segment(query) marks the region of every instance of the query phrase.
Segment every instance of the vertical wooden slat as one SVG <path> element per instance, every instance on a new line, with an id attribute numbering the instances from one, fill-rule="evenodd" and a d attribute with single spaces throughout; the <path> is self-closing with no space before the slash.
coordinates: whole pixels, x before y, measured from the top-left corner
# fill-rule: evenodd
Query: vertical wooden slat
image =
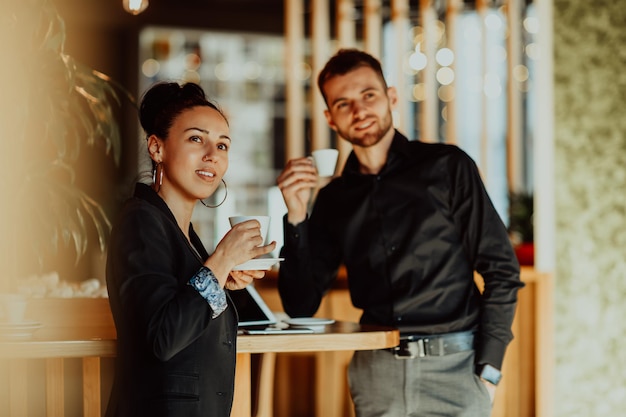
<path id="1" fill-rule="evenodd" d="M 335 354 L 338 352 L 315 352 L 316 400 L 315 415 L 319 417 L 345 417 L 343 413 L 344 388 L 343 383 L 346 370 L 341 366 L 340 355 Z"/>
<path id="2" fill-rule="evenodd" d="M 503 373 L 507 373 L 509 376 L 507 383 L 503 390 L 505 400 L 502 405 L 506 412 L 502 414 L 508 417 L 522 417 L 521 410 L 520 395 L 523 371 L 523 363 L 521 359 L 520 344 L 520 340 L 517 340 L 516 343 L 511 343 L 506 351 L 506 355 L 508 362 L 511 366 L 506 369 L 502 369 Z M 511 329 L 514 335 L 529 335 L 522 330 L 523 320 L 521 320 L 519 315 L 516 315 L 512 324 Z M 522 310 L 521 295 L 518 299 L 517 311 Z M 529 365 L 533 362 L 527 362 Z M 533 329 L 529 329 L 531 333 Z"/>
<path id="3" fill-rule="evenodd" d="M 480 146 L 480 159 L 479 163 L 481 175 L 485 181 L 488 177 L 489 161 L 489 141 L 487 125 L 488 125 L 488 108 L 484 88 L 485 80 L 485 76 L 488 70 L 487 59 L 487 31 L 485 19 L 488 7 L 487 0 L 476 0 L 476 9 L 480 19 L 481 41 L 482 42 L 480 59 L 482 71 L 482 84 L 481 102 L 476 104 L 481 106 L 481 123 Z"/>
<path id="4" fill-rule="evenodd" d="M 532 282 L 526 281 L 526 288 L 518 294 L 518 304 L 516 310 L 516 320 L 519 324 L 513 328 L 515 338 L 513 341 L 517 348 L 511 361 L 519 368 L 519 377 L 515 378 L 518 387 L 516 392 L 507 397 L 508 400 L 517 402 L 512 403 L 511 407 L 516 406 L 518 416 L 522 417 L 535 415 L 535 405 L 534 382 L 537 360 L 537 353 L 535 349 L 537 344 L 536 309 L 538 297 L 538 285 L 536 281 Z"/>
<path id="5" fill-rule="evenodd" d="M 251 353 L 238 353 L 235 371 L 235 388 L 231 417 L 247 417 L 251 416 L 252 409 L 251 398 Z"/>
<path id="6" fill-rule="evenodd" d="M 62 358 L 48 358 L 46 361 L 46 417 L 64 417 L 65 413 L 64 406 L 64 366 Z"/>
<path id="7" fill-rule="evenodd" d="M 438 113 L 439 103 L 437 93 L 436 68 L 435 58 L 436 50 L 435 40 L 437 15 L 433 7 L 431 0 L 420 0 L 420 13 L 423 30 L 423 34 L 424 44 L 421 51 L 427 56 L 427 66 L 421 71 L 422 81 L 424 85 L 425 97 L 421 107 L 421 140 L 428 142 L 434 142 L 438 141 Z"/>
<path id="8" fill-rule="evenodd" d="M 554 79 L 553 12 L 553 0 L 535 0 L 534 3 L 539 21 L 540 32 L 537 40 L 539 48 L 539 57 L 536 63 L 535 90 L 542 94 L 535 109 L 535 134 L 533 154 L 534 168 L 534 209 L 533 213 L 534 225 L 535 269 L 543 275 L 541 279 L 541 290 L 538 294 L 537 316 L 538 320 L 537 326 L 538 332 L 536 389 L 537 401 L 537 417 L 549 417 L 554 415 L 554 369 L 555 365 L 554 350 L 554 273 L 556 268 L 555 241 L 555 200 L 554 167 L 555 163 L 554 150 Z"/>
<path id="9" fill-rule="evenodd" d="M 329 19 L 330 19 L 328 0 L 312 0 L 311 24 L 312 28 L 312 65 L 311 88 L 311 108 L 312 130 L 312 150 L 330 147 L 330 142 L 329 129 L 324 115 L 325 103 L 321 94 L 316 87 L 316 77 L 328 58 L 328 54 L 330 39 Z"/>
<path id="10" fill-rule="evenodd" d="M 535 79 L 534 88 L 540 95 L 540 99 L 536 100 L 535 115 L 533 155 L 534 177 L 534 209 L 533 213 L 535 254 L 535 268 L 542 272 L 551 272 L 555 270 L 555 223 L 555 199 L 554 168 L 555 164 L 554 149 L 554 92 L 553 35 L 552 0 L 536 0 L 534 3 L 539 21 L 540 32 L 537 41 L 539 48 L 539 57 L 535 63 Z"/>
<path id="11" fill-rule="evenodd" d="M 354 18 L 355 9 L 354 4 L 354 0 L 337 0 L 336 5 L 337 38 L 339 48 L 350 48 L 356 46 L 356 31 Z M 339 152 L 337 172 L 341 172 L 348 156 L 352 148 L 350 143 L 337 137 L 337 148 Z"/>
<path id="12" fill-rule="evenodd" d="M 394 84 L 397 89 L 399 98 L 397 106 L 396 117 L 396 126 L 401 132 L 408 133 L 408 125 L 407 120 L 409 116 L 408 111 L 409 97 L 407 97 L 408 87 L 407 89 L 406 77 L 404 69 L 404 58 L 409 49 L 408 42 L 408 31 L 410 30 L 409 15 L 409 0 L 392 0 L 391 5 L 391 21 L 393 26 L 394 36 L 394 48 L 396 49 L 395 80 Z"/>
<path id="13" fill-rule="evenodd" d="M 9 363 L 9 379 L 10 383 L 9 388 L 9 417 L 23 417 L 28 415 L 28 406 L 28 386 L 27 382 L 28 368 L 28 364 L 27 359 L 12 359 Z"/>
<path id="14" fill-rule="evenodd" d="M 365 50 L 379 59 L 381 55 L 382 25 L 382 0 L 364 0 L 364 40 Z"/>
<path id="15" fill-rule="evenodd" d="M 303 0 L 285 0 L 285 31 L 286 45 L 285 52 L 286 94 L 286 122 L 285 155 L 287 160 L 305 155 L 304 128 L 305 113 L 304 108 L 305 97 L 300 75 L 302 65 L 304 58 L 304 44 Z"/>
<path id="16" fill-rule="evenodd" d="M 507 98 L 508 102 L 507 155 L 507 175 L 509 190 L 517 192 L 524 191 L 523 160 L 522 121 L 522 94 L 514 75 L 515 68 L 521 64 L 522 52 L 522 30 L 521 26 L 522 10 L 522 2 L 519 0 L 507 0 L 506 9 L 508 30 L 507 47 L 507 63 L 508 93 Z"/>
<path id="17" fill-rule="evenodd" d="M 100 417 L 102 404 L 101 401 L 101 384 L 100 371 L 101 365 L 99 357 L 85 357 L 82 359 L 83 375 L 83 407 L 84 417 Z"/>
<path id="18" fill-rule="evenodd" d="M 339 48 L 346 48 L 355 47 L 356 31 L 354 17 L 355 8 L 354 5 L 354 0 L 336 0 L 336 13 L 337 39 Z"/>
<path id="19" fill-rule="evenodd" d="M 274 384 L 276 364 L 276 353 L 274 352 L 260 353 L 259 376 L 257 384 L 258 400 L 257 410 L 254 417 L 274 417 L 274 412 L 273 402 L 274 398 Z"/>
<path id="20" fill-rule="evenodd" d="M 455 79 L 458 79 L 457 73 L 464 69 L 457 66 L 458 46 L 456 42 L 456 33 L 459 11 L 463 6 L 462 0 L 448 0 L 445 17 L 446 29 L 447 47 L 455 53 L 455 59 L 451 66 L 455 74 Z M 456 80 L 450 87 L 454 89 L 453 98 L 447 104 L 447 119 L 445 137 L 445 143 L 457 144 L 459 135 L 457 121 L 457 101 Z"/>
<path id="21" fill-rule="evenodd" d="M 549 417 L 553 416 L 554 402 L 553 404 L 554 392 L 554 370 L 555 366 L 554 345 L 554 277 L 551 273 L 544 273 L 539 275 L 537 286 L 535 326 L 536 330 L 536 344 L 535 351 L 537 352 L 536 363 L 535 385 L 536 405 L 536 417 Z"/>

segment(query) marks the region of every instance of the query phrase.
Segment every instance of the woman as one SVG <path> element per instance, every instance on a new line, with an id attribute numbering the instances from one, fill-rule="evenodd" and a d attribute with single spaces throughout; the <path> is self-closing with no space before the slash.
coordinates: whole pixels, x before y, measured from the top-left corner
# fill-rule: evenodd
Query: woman
<path id="1" fill-rule="evenodd" d="M 140 108 L 140 122 L 147 135 L 147 149 L 153 164 L 153 185 L 137 184 L 133 197 L 126 202 L 112 231 L 107 262 L 107 283 L 110 303 L 117 330 L 118 348 L 115 378 L 107 412 L 108 417 L 167 416 L 229 416 L 233 399 L 237 328 L 237 314 L 225 290 L 242 289 L 256 278 L 263 277 L 264 271 L 232 271 L 234 266 L 272 251 L 276 243 L 263 246 L 258 221 L 250 221 L 234 226 L 218 244 L 213 254 L 209 256 L 191 225 L 192 212 L 197 202 L 211 196 L 221 184 L 228 165 L 228 153 L 231 143 L 228 124 L 222 112 L 206 99 L 204 91 L 197 84 L 158 83 L 145 93 Z"/>

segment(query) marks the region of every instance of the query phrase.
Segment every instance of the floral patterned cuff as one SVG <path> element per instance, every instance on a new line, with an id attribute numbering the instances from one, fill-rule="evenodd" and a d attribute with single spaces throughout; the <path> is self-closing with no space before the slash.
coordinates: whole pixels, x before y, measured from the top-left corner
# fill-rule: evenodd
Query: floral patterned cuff
<path id="1" fill-rule="evenodd" d="M 213 311 L 212 318 L 218 317 L 227 307 L 227 303 L 225 291 L 220 285 L 218 280 L 210 269 L 205 266 L 203 266 L 189 282 L 192 287 L 197 290 L 202 297 L 207 301 Z"/>

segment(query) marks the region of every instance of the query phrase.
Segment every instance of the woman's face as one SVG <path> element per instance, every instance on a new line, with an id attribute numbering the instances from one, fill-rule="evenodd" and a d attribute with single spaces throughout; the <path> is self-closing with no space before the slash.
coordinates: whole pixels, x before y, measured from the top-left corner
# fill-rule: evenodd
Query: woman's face
<path id="1" fill-rule="evenodd" d="M 152 136 L 149 141 L 149 148 L 152 159 L 162 163 L 163 179 L 159 192 L 166 201 L 171 202 L 172 198 L 181 199 L 195 204 L 198 199 L 204 199 L 212 195 L 219 186 L 228 166 L 228 154 L 231 143 L 228 124 L 220 112 L 208 106 L 197 106 L 184 111 L 174 121 L 165 141 Z"/>

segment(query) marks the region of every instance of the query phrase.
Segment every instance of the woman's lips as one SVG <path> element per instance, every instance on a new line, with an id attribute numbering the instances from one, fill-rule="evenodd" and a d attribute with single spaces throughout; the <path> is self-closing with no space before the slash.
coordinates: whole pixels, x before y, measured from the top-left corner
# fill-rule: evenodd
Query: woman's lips
<path id="1" fill-rule="evenodd" d="M 197 170 L 196 172 L 199 176 L 203 178 L 212 179 L 216 177 L 215 173 L 205 170 Z"/>

